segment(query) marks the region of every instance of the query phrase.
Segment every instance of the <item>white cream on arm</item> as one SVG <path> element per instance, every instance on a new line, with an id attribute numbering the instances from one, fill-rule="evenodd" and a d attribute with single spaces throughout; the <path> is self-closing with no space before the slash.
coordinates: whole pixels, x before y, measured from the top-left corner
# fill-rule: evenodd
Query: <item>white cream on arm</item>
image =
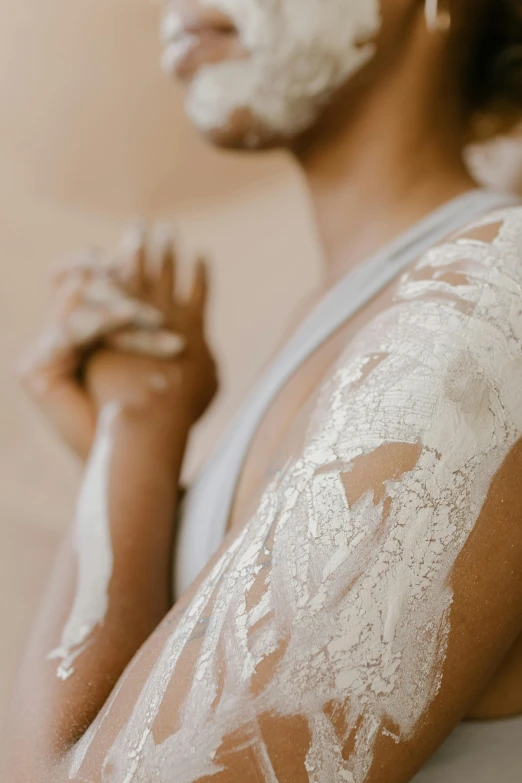
<path id="1" fill-rule="evenodd" d="M 107 406 L 100 414 L 96 437 L 86 469 L 77 505 L 73 533 L 73 539 L 77 562 L 76 592 L 73 605 L 58 647 L 49 654 L 48 658 L 60 660 L 56 675 L 64 681 L 74 673 L 73 662 L 85 649 L 94 630 L 103 623 L 108 609 L 109 597 L 109 586 L 113 569 L 113 554 L 110 527 L 109 502 L 109 474 L 112 449 L 112 432 L 119 408 L 115 402 Z"/>
<path id="2" fill-rule="evenodd" d="M 311 783 L 364 783 L 371 768 L 376 740 L 383 734 L 401 741 L 410 738 L 440 688 L 449 635 L 453 568 L 476 524 L 493 478 L 522 433 L 522 211 L 516 207 L 493 215 L 474 225 L 501 225 L 493 242 L 463 239 L 434 248 L 401 279 L 393 304 L 377 316 L 350 344 L 320 392 L 302 450 L 266 488 L 256 512 L 202 582 L 176 629 L 170 634 L 128 720 L 106 757 L 103 780 L 130 783 L 172 783 L 191 783 L 220 771 L 219 753 L 227 736 L 265 714 L 305 719 L 311 737 L 305 764 Z M 156 745 L 152 731 L 158 718 L 170 708 L 166 696 L 188 643 L 203 625 L 206 630 L 198 644 L 192 678 L 186 686 L 175 732 Z M 347 487 L 356 471 L 365 475 L 365 461 L 393 447 L 401 450 L 404 466 L 353 498 Z M 263 780 L 278 783 L 262 733 L 251 733 L 251 755 Z M 353 751 L 347 760 L 326 706 L 334 704 L 349 732 L 355 731 Z M 269 677 L 260 678 L 260 669 L 275 654 L 278 660 Z"/>

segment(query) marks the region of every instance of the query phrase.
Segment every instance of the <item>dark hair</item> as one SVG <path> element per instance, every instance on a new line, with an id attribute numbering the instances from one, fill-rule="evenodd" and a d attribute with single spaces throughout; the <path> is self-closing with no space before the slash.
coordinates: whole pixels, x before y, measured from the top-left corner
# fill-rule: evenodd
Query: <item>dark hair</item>
<path id="1" fill-rule="evenodd" d="M 522 118 L 522 0 L 490 0 L 484 13 L 484 21 L 470 68 L 468 83 L 468 94 L 472 111 L 477 118 L 477 135 L 490 136 L 502 130 L 506 130 Z"/>

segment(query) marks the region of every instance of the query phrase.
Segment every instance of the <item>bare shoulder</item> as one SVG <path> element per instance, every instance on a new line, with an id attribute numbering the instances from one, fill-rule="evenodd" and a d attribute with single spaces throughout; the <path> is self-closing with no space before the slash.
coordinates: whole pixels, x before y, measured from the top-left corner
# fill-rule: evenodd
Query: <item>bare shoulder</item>
<path id="1" fill-rule="evenodd" d="M 435 260 L 437 265 L 461 264 L 467 260 L 474 260 L 478 263 L 485 263 L 489 268 L 497 267 L 513 265 L 512 273 L 516 273 L 520 266 L 515 260 L 522 258 L 522 204 L 515 205 L 492 210 L 474 220 L 461 228 L 431 250 L 417 263 L 418 267 L 430 268 Z M 494 257 L 487 258 L 487 247 L 491 250 Z"/>

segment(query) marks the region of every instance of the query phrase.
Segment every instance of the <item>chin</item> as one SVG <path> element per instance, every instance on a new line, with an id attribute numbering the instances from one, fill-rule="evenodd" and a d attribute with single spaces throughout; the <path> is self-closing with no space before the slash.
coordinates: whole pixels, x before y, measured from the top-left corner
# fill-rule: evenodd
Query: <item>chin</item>
<path id="1" fill-rule="evenodd" d="M 263 72 L 252 72 L 248 61 L 224 63 L 201 69 L 189 80 L 185 80 L 185 110 L 192 123 L 209 142 L 221 148 L 239 150 L 263 150 L 289 147 L 297 136 L 312 124 L 316 115 L 316 105 L 308 96 L 290 95 L 283 80 L 271 79 Z"/>
<path id="2" fill-rule="evenodd" d="M 187 112 L 194 126 L 206 141 L 217 148 L 225 150 L 249 152 L 257 152 L 291 147 L 291 139 L 278 135 L 255 120 L 249 109 L 236 109 L 226 122 L 211 125 L 203 124 L 191 115 L 190 111 Z"/>

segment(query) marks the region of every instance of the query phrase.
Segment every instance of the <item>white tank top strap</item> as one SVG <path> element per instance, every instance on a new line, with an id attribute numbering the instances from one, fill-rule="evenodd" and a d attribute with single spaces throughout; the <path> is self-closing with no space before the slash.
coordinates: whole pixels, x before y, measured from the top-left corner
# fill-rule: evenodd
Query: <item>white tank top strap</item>
<path id="1" fill-rule="evenodd" d="M 341 279 L 320 301 L 268 367 L 254 387 L 186 496 L 181 515 L 174 564 L 175 596 L 181 595 L 218 549 L 224 537 L 238 480 L 249 446 L 264 415 L 276 395 L 303 362 L 343 324 L 389 284 L 420 255 L 448 235 L 490 211 L 517 203 L 516 197 L 488 190 L 476 189 L 456 198 L 434 211 Z"/>

